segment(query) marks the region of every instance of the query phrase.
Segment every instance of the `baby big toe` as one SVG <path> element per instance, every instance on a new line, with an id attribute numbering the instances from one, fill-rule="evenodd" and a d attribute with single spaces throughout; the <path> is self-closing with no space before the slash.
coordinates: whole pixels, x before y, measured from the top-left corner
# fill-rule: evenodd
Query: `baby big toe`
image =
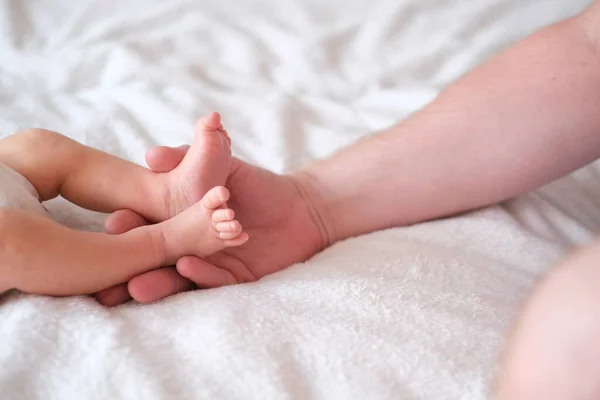
<path id="1" fill-rule="evenodd" d="M 203 198 L 202 201 L 203 206 L 211 210 L 216 210 L 223 206 L 229 198 L 230 193 L 225 187 L 221 186 L 217 186 L 208 191 Z"/>
<path id="2" fill-rule="evenodd" d="M 196 124 L 196 129 L 199 131 L 204 131 L 208 130 L 211 131 L 218 130 L 222 130 L 223 128 L 221 121 L 220 113 L 213 112 L 207 116 L 200 117 Z"/>

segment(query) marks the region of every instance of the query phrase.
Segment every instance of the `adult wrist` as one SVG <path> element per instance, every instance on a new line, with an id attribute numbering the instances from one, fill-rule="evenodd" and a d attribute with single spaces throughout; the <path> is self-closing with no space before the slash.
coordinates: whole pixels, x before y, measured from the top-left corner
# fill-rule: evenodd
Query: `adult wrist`
<path id="1" fill-rule="evenodd" d="M 327 189 L 318 178 L 310 169 L 302 169 L 289 176 L 296 188 L 305 205 L 312 220 L 319 233 L 321 242 L 321 249 L 325 249 L 344 237 L 339 237 L 335 222 L 335 218 L 327 201 Z"/>

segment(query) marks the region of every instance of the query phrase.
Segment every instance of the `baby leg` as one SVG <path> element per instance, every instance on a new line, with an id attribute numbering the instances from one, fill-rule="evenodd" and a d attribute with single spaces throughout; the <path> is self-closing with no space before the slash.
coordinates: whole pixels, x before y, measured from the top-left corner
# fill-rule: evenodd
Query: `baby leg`
<path id="1" fill-rule="evenodd" d="M 0 161 L 27 178 L 35 186 L 43 202 L 60 195 L 83 208 L 104 212 L 111 212 L 121 209 L 130 209 L 155 222 L 168 219 L 200 200 L 210 188 L 225 184 L 229 171 L 229 163 L 231 158 L 230 139 L 221 124 L 219 114 L 213 113 L 197 121 L 195 141 L 181 164 L 171 172 L 159 174 L 127 161 L 81 144 L 55 132 L 39 129 L 30 129 L 0 140 Z"/>
<path id="2" fill-rule="evenodd" d="M 161 261 L 159 248 L 160 240 L 153 226 L 136 229 L 125 234 L 112 236 L 106 234 L 82 232 L 69 229 L 43 216 L 29 211 L 13 209 L 0 209 L 0 291 L 13 288 L 30 293 L 57 295 L 71 295 L 89 293 L 135 276 L 137 271 L 143 272 L 159 266 Z"/>
<path id="3" fill-rule="evenodd" d="M 247 235 L 242 233 L 240 224 L 233 219 L 233 210 L 222 209 L 228 197 L 227 189 L 221 187 L 210 191 L 201 201 L 178 216 L 159 224 L 141 227 L 120 235 L 111 235 L 71 230 L 49 219 L 32 212 L 12 209 L 0 209 L 0 293 L 12 288 L 31 293 L 53 295 L 67 295 L 88 294 L 128 280 L 142 273 L 158 267 L 171 264 L 181 257 L 188 255 L 207 256 L 226 247 L 241 245 L 247 240 Z"/>
<path id="4" fill-rule="evenodd" d="M 0 140 L 0 161 L 28 179 L 39 193 L 40 201 L 45 201 L 60 195 L 86 209 L 103 212 L 110 212 L 126 208 L 131 209 L 150 219 L 155 220 L 164 213 L 165 192 L 166 188 L 165 177 L 135 164 L 84 145 L 55 132 L 41 129 L 30 129 Z"/>

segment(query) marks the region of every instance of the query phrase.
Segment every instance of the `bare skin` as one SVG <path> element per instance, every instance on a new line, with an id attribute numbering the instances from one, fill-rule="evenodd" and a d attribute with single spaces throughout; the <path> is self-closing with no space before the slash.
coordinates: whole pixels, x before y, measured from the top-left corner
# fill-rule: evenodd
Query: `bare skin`
<path id="1" fill-rule="evenodd" d="M 279 176 L 234 159 L 227 183 L 239 218 L 254 240 L 242 249 L 228 249 L 203 261 L 192 257 L 179 259 L 177 269 L 165 268 L 142 275 L 123 285 L 101 292 L 98 297 L 104 304 L 117 304 L 132 297 L 142 301 L 152 301 L 192 287 L 192 282 L 201 287 L 211 287 L 242 282 L 250 277 L 258 278 L 307 259 L 324 247 L 348 237 L 385 228 L 419 222 L 499 202 L 543 185 L 600 157 L 600 59 L 600 4 L 596 3 L 580 14 L 540 31 L 471 72 L 444 91 L 432 104 L 396 126 L 370 139 L 356 144 L 291 176 Z M 497 399 L 592 399 L 598 392 L 600 381 L 596 360 L 600 351 L 596 333 L 600 331 L 596 294 L 600 279 L 594 268 L 600 255 L 600 244 L 596 243 L 566 261 L 541 284 L 528 305 L 509 346 L 505 368 L 497 387 Z M 185 149 L 158 148 L 148 155 L 148 164 L 154 171 L 168 171 L 177 165 L 185 153 Z M 108 232 L 122 232 L 145 223 L 141 217 L 122 210 L 105 221 Z M 538 340 L 552 330 L 552 340 Z M 252 194 L 254 186 L 262 189 Z"/>
<path id="2" fill-rule="evenodd" d="M 243 244 L 247 238 L 241 234 L 241 228 L 238 222 L 232 219 L 232 210 L 222 208 L 230 195 L 223 186 L 209 190 L 202 200 L 173 218 L 158 224 L 141 227 L 119 235 L 75 231 L 67 228 L 46 217 L 30 211 L 11 209 L 0 209 L 0 235 L 3 239 L 0 245 L 0 274 L 4 287 L 0 287 L 0 292 L 12 288 L 31 293 L 57 296 L 87 294 L 161 266 L 173 264 L 179 258 L 185 255 L 204 257 L 227 247 Z"/>
<path id="3" fill-rule="evenodd" d="M 342 150 L 328 159 L 317 162 L 291 175 L 281 176 L 233 159 L 227 183 L 232 195 L 230 202 L 253 241 L 243 248 L 224 251 L 204 261 L 190 258 L 180 259 L 176 269 L 156 271 L 130 281 L 129 290 L 138 301 L 153 301 L 179 290 L 192 287 L 187 277 L 201 287 L 213 287 L 256 279 L 302 261 L 335 242 L 349 237 L 390 227 L 406 225 L 496 203 L 538 187 L 589 163 L 600 156 L 600 114 L 596 111 L 600 100 L 600 71 L 597 53 L 600 21 L 599 7 L 595 6 L 575 17 L 542 30 L 474 70 L 448 88 L 430 105 L 387 131 Z M 147 160 L 150 169 L 163 172 L 175 168 L 185 154 L 185 148 L 171 149 L 162 147 L 149 152 Z M 118 212 L 105 222 L 110 233 L 122 232 L 144 223 L 143 219 L 128 212 Z M 123 286 L 100 294 L 100 300 L 110 297 L 110 304 L 128 299 L 127 288 Z"/>
<path id="4" fill-rule="evenodd" d="M 597 242 L 586 248 L 579 249 L 564 260 L 549 274 L 540 283 L 522 312 L 515 331 L 512 335 L 505 357 L 503 371 L 497 383 L 497 391 L 496 400 L 531 399 L 560 400 L 597 400 L 600 393 L 600 369 L 597 361 L 600 356 L 600 347 L 597 342 L 600 332 L 600 315 L 598 311 L 598 305 L 600 301 L 600 270 L 597 265 L 600 258 L 600 246 Z"/>
<path id="5" fill-rule="evenodd" d="M 0 161 L 27 178 L 38 191 L 41 201 L 49 200 L 59 195 L 84 208 L 102 212 L 111 212 L 125 208 L 133 210 L 153 222 L 163 221 L 176 215 L 201 199 L 209 189 L 225 182 L 231 159 L 230 140 L 220 121 L 219 114 L 214 113 L 198 120 L 194 144 L 178 167 L 167 173 L 158 174 L 125 160 L 86 146 L 55 132 L 41 129 L 31 129 L 0 140 Z"/>
<path id="6" fill-rule="evenodd" d="M 236 210 L 236 217 L 251 227 L 244 226 L 244 230 L 253 239 L 237 252 L 224 251 L 206 258 L 207 261 L 195 258 L 183 258 L 178 261 L 177 268 L 163 268 L 133 279 L 126 285 L 121 285 L 99 293 L 96 298 L 105 305 L 115 305 L 129 299 L 128 286 L 135 299 L 141 302 L 150 302 L 174 293 L 191 289 L 197 285 L 205 288 L 252 281 L 286 267 L 300 260 L 305 260 L 326 246 L 326 238 L 321 235 L 316 213 L 304 194 L 305 187 L 299 187 L 296 178 L 278 175 L 242 162 L 234 158 L 231 165 L 230 174 L 226 184 L 232 193 L 227 205 Z M 176 149 L 158 148 L 148 155 L 148 163 L 158 171 L 172 169 L 185 153 L 185 148 Z M 143 219 L 131 212 L 121 211 L 106 220 L 107 232 L 120 233 L 143 224 Z"/>
<path id="7" fill-rule="evenodd" d="M 82 207 L 98 211 L 113 211 L 124 204 L 153 219 L 173 217 L 157 225 L 143 227 L 115 236 L 74 231 L 58 224 L 46 217 L 29 210 L 0 209 L 0 292 L 13 288 L 32 293 L 58 295 L 90 293 L 129 279 L 139 274 L 174 262 L 185 254 L 204 257 L 229 246 L 239 246 L 249 239 L 224 203 L 229 197 L 229 192 L 223 187 L 214 188 L 205 195 L 205 188 L 225 182 L 231 155 L 229 138 L 222 128 L 217 113 L 199 121 L 195 142 L 179 167 L 167 174 L 158 174 L 128 162 L 82 145 L 54 132 L 34 129 L 0 140 L 0 160 L 29 180 L 39 193 L 41 201 L 61 195 Z M 187 204 L 188 188 L 190 181 L 197 190 L 203 190 L 201 201 Z M 200 173 L 197 168 L 210 168 Z M 185 168 L 194 169 L 187 175 Z"/>

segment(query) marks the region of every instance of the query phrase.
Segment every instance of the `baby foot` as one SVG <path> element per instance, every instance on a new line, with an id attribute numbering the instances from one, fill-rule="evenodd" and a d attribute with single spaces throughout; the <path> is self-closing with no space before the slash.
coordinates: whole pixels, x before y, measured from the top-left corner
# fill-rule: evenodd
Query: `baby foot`
<path id="1" fill-rule="evenodd" d="M 234 217 L 234 211 L 225 207 L 225 203 L 229 198 L 229 191 L 224 187 L 220 186 L 209 190 L 201 201 L 188 208 L 175 217 L 160 224 L 165 245 L 166 264 L 174 263 L 180 258 L 187 255 L 194 255 L 200 257 L 206 257 L 227 247 L 240 246 L 248 240 L 248 235 L 242 232 L 241 224 Z"/>
<path id="2" fill-rule="evenodd" d="M 228 176 L 231 157 L 231 141 L 227 133 L 223 128 L 219 114 L 214 112 L 207 116 L 200 118 L 196 124 L 194 141 L 183 160 L 177 167 L 167 174 L 167 191 L 166 218 L 172 217 L 180 213 L 192 205 L 200 201 L 210 188 L 224 185 Z"/>

